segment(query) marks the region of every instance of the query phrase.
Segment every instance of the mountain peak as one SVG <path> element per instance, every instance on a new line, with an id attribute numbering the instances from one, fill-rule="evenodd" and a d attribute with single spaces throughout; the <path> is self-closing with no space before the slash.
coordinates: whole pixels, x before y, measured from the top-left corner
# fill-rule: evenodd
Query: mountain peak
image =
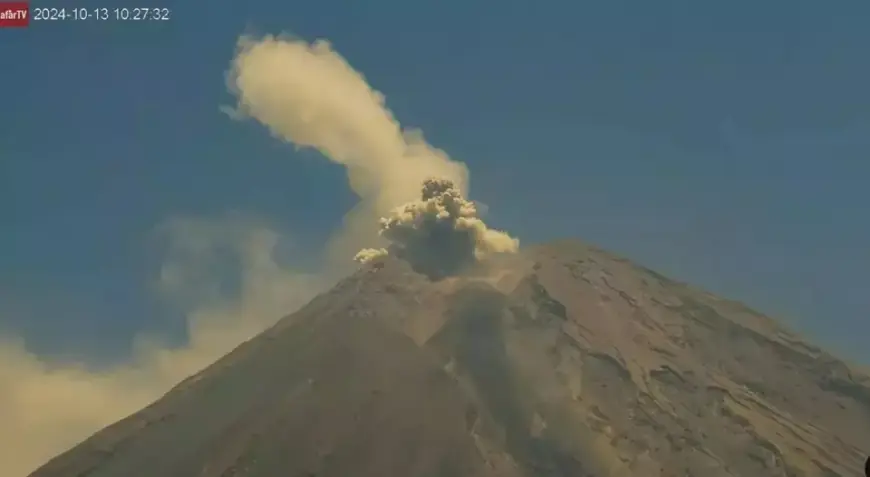
<path id="1" fill-rule="evenodd" d="M 373 260 L 329 291 L 178 387 L 148 408 L 108 428 L 35 472 L 32 477 L 271 476 L 516 476 L 815 476 L 858 475 L 870 433 L 870 380 L 861 373 L 746 306 L 679 283 L 618 256 L 577 241 L 563 241 L 525 248 L 516 254 L 490 257 L 461 276 L 434 279 L 419 273 L 401 258 L 386 256 Z"/>

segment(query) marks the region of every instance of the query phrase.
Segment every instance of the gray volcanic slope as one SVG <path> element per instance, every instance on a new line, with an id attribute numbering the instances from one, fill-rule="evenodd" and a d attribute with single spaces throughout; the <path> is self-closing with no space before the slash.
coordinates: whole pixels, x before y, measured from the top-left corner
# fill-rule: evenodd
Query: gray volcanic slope
<path id="1" fill-rule="evenodd" d="M 33 477 L 356 477 L 699 476 L 858 476 L 870 439 L 870 378 L 742 305 L 681 284 L 608 253 L 576 242 L 562 242 L 525 250 L 520 256 L 492 264 L 485 275 L 432 282 L 395 258 L 371 264 L 175 389 L 146 409 L 107 428 L 33 473 Z"/>

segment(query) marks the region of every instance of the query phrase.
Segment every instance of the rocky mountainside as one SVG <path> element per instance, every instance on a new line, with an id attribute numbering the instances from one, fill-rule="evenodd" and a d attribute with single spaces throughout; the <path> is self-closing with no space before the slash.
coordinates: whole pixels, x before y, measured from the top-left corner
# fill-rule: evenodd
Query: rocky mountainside
<path id="1" fill-rule="evenodd" d="M 526 249 L 517 256 L 501 259 L 473 275 L 434 281 L 412 271 L 404 261 L 390 256 L 371 263 L 272 328 L 177 387 L 148 408 L 104 430 L 37 470 L 32 477 L 324 477 L 747 476 L 860 476 L 865 454 L 870 448 L 870 378 L 744 306 L 676 282 L 609 253 L 575 242 L 562 242 Z"/>

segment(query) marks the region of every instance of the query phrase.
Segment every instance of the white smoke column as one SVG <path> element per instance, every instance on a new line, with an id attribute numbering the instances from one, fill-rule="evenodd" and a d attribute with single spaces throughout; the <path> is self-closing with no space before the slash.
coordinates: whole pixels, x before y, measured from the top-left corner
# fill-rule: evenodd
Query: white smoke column
<path id="1" fill-rule="evenodd" d="M 428 176 L 450 179 L 462 192 L 468 189 L 468 171 L 464 164 L 453 161 L 442 151 L 427 144 L 419 131 L 404 131 L 386 107 L 383 95 L 372 89 L 361 74 L 355 70 L 325 41 L 310 43 L 295 38 L 267 36 L 258 40 L 242 38 L 228 78 L 230 88 L 238 97 L 235 115 L 254 118 L 269 128 L 274 135 L 297 146 L 314 148 L 331 160 L 347 167 L 350 186 L 362 201 L 346 218 L 344 232 L 333 238 L 333 252 L 344 261 L 359 248 L 357 243 L 376 239 L 376 221 L 397 206 L 414 199 L 419 191 L 419 186 Z"/>
<path id="2" fill-rule="evenodd" d="M 408 261 L 416 270 L 433 278 L 439 278 L 457 273 L 467 266 L 480 260 L 493 253 L 515 253 L 518 249 L 519 241 L 504 232 L 491 229 L 480 219 L 476 205 L 463 197 L 450 180 L 430 178 L 423 183 L 421 198 L 396 208 L 386 217 L 380 220 L 380 234 L 390 242 L 390 249 L 398 256 Z M 384 249 L 364 249 L 355 256 L 356 260 L 364 263 L 390 253 Z"/>

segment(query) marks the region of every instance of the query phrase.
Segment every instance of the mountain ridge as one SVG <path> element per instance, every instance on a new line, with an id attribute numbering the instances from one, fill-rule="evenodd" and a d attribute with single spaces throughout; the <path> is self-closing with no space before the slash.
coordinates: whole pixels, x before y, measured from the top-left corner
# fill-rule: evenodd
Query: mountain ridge
<path id="1" fill-rule="evenodd" d="M 524 248 L 519 255 L 495 257 L 463 275 L 434 281 L 412 270 L 404 260 L 390 257 L 371 262 L 259 336 L 243 344 L 205 370 L 183 381 L 151 406 L 107 428 L 33 472 L 32 477 L 243 476 L 299 475 L 338 476 L 482 476 L 592 475 L 817 476 L 858 475 L 870 435 L 870 377 L 748 307 L 676 281 L 609 252 L 576 241 L 566 240 Z"/>

